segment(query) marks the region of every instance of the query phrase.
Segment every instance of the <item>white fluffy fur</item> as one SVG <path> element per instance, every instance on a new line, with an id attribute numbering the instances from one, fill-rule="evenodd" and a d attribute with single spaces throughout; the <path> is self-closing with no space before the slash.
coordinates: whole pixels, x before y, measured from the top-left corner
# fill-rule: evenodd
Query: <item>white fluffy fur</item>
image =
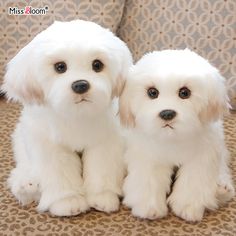
<path id="1" fill-rule="evenodd" d="M 44 31 L 39 34 L 12 59 L 8 65 L 3 87 L 9 98 L 23 103 L 24 107 L 19 122 L 13 135 L 13 143 L 16 168 L 12 171 L 8 181 L 12 192 L 21 203 L 25 204 L 39 200 L 38 211 L 50 211 L 53 215 L 63 216 L 76 215 L 87 210 L 90 206 L 102 211 L 110 212 L 118 210 L 124 172 L 122 159 L 123 149 L 123 141 L 120 135 L 119 124 L 116 120 L 113 98 L 119 95 L 125 77 L 129 67 L 132 63 L 132 57 L 126 45 L 109 31 L 94 23 L 80 20 L 69 22 L 56 22 Z M 87 80 L 90 84 L 89 91 L 81 95 L 73 92 L 71 88 L 72 83 L 78 80 Z M 101 60 L 105 66 L 103 71 L 97 73 L 92 70 L 92 62 L 95 58 Z M 67 71 L 62 74 L 55 73 L 54 64 L 61 61 L 67 62 Z M 78 155 L 78 151 L 83 151 L 82 161 Z M 89 102 L 81 101 L 86 98 Z"/>
<path id="2" fill-rule="evenodd" d="M 128 167 L 128 175 L 125 180 L 124 187 L 124 203 L 131 208 L 134 215 L 143 218 L 153 219 L 167 215 L 168 209 L 168 204 L 176 215 L 188 221 L 201 221 L 205 209 L 216 209 L 220 203 L 231 199 L 234 193 L 231 177 L 227 164 L 228 154 L 225 144 L 221 118 L 227 107 L 227 96 L 223 78 L 216 69 L 204 59 L 190 50 L 185 50 L 166 50 L 147 54 L 131 68 L 120 101 L 120 114 L 122 123 L 130 128 L 128 132 L 128 149 L 125 156 Z M 171 109 L 177 112 L 177 116 L 172 121 L 163 121 L 158 114 L 165 109 Z M 179 89 L 186 86 L 192 91 L 189 99 L 181 99 L 178 95 Z M 159 96 L 155 99 L 150 99 L 147 94 L 147 89 L 153 86 L 159 90 Z M 171 193 L 170 187 L 172 171 L 174 166 L 178 166 L 179 170 Z M 173 127 L 164 126 L 168 124 Z"/>

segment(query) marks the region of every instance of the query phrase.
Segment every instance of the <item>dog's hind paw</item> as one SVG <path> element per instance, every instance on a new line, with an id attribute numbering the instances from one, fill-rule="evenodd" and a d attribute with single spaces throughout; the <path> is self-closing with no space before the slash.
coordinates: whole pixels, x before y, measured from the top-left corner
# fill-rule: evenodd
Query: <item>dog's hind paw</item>
<path id="1" fill-rule="evenodd" d="M 233 185 L 230 183 L 220 183 L 222 184 L 218 184 L 216 194 L 217 199 L 218 199 L 220 204 L 223 204 L 230 200 L 234 197 L 235 193 L 235 191 Z"/>
<path id="2" fill-rule="evenodd" d="M 31 203 L 34 202 L 38 202 L 40 198 L 40 186 L 38 182 L 36 180 L 23 178 L 18 178 L 18 179 L 13 176 L 11 176 L 8 181 L 13 194 L 19 201 L 22 205 L 26 205 Z"/>

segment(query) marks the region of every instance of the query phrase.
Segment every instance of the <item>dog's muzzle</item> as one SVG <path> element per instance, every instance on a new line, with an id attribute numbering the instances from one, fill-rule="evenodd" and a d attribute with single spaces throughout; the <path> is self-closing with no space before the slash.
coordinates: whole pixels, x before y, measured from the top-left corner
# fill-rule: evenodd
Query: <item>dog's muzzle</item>
<path id="1" fill-rule="evenodd" d="M 171 120 L 178 114 L 173 110 L 164 110 L 160 112 L 159 115 L 160 118 L 167 121 Z"/>
<path id="2" fill-rule="evenodd" d="M 89 82 L 85 80 L 79 80 L 74 82 L 73 82 L 71 86 L 72 90 L 76 93 L 81 94 L 85 93 L 89 90 L 90 86 Z"/>

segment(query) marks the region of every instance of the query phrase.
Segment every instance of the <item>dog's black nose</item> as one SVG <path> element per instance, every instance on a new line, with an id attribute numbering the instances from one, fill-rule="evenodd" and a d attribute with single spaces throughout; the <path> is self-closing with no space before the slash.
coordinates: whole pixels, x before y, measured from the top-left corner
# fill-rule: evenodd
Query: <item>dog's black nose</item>
<path id="1" fill-rule="evenodd" d="M 173 110 L 164 110 L 160 112 L 159 115 L 163 120 L 171 120 L 178 114 Z"/>
<path id="2" fill-rule="evenodd" d="M 88 91 L 90 87 L 90 85 L 88 81 L 84 80 L 79 80 L 74 82 L 73 82 L 71 87 L 74 92 L 80 94 L 82 94 Z"/>

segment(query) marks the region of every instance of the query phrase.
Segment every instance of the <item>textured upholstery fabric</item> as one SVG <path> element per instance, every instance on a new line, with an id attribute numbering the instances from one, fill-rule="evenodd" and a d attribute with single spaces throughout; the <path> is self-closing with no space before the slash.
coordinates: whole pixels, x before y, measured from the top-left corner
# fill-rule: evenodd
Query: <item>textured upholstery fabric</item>
<path id="1" fill-rule="evenodd" d="M 236 32 L 235 28 L 236 22 L 236 0 L 203 0 L 199 1 L 191 0 L 113 0 L 52 0 L 30 1 L 23 0 L 19 1 L 5 0 L 0 0 L 0 85 L 3 76 L 6 63 L 39 32 L 43 30 L 55 20 L 67 21 L 79 18 L 94 21 L 116 32 L 119 25 L 119 35 L 129 46 L 136 59 L 140 58 L 143 54 L 149 51 L 170 48 L 182 48 L 189 47 L 203 56 L 219 68 L 221 72 L 227 79 L 227 85 L 232 107 L 236 110 Z M 24 8 L 25 6 L 40 7 L 48 6 L 47 14 L 39 16 L 35 15 L 21 16 L 8 15 L 8 8 L 13 7 Z"/>
<path id="2" fill-rule="evenodd" d="M 203 0 L 199 1 L 193 0 L 147 0 L 143 1 L 127 0 L 124 11 L 118 35 L 126 42 L 133 53 L 135 59 L 139 59 L 144 53 L 154 50 L 169 49 L 167 48 L 178 49 L 188 47 L 206 58 L 221 71 L 222 75 L 226 77 L 228 90 L 232 105 L 236 109 L 236 0 Z"/>
<path id="3" fill-rule="evenodd" d="M 226 77 L 232 104 L 236 104 L 235 96 L 236 86 L 236 34 L 235 30 L 236 18 L 236 0 L 230 0 L 136 0 L 44 0 L 36 1 L 16 0 L 0 0 L 0 85 L 2 80 L 6 63 L 39 32 L 56 20 L 66 21 L 80 18 L 94 21 L 110 29 L 114 32 L 118 31 L 119 36 L 127 42 L 136 59 L 140 58 L 144 53 L 156 49 L 189 47 L 207 58 L 220 69 L 222 73 Z M 164 219 L 151 221 L 135 219 L 131 214 L 129 210 L 122 207 L 118 213 L 108 214 L 94 211 L 75 217 L 52 217 L 47 213 L 37 213 L 36 209 L 34 204 L 24 207 L 20 206 L 7 187 L 6 180 L 14 164 L 10 136 L 16 124 L 21 109 L 20 105 L 7 103 L 4 99 L 0 99 L 0 235 L 28 235 L 32 236 L 59 235 L 69 236 L 74 235 L 104 235 L 135 235 L 139 236 L 160 235 L 202 236 L 206 235 L 225 236 L 236 236 L 236 198 L 216 212 L 210 212 L 206 214 L 202 222 L 195 224 L 190 224 L 170 214 Z M 235 183 L 236 179 L 236 115 L 231 115 L 225 118 L 225 125 L 226 141 L 232 157 L 231 166 Z M 9 16 L 7 11 L 8 7 L 16 6 L 21 9 L 27 5 L 37 7 L 48 6 L 49 10 L 45 16 Z"/>
<path id="4" fill-rule="evenodd" d="M 14 128 L 19 115 L 20 107 L 16 104 L 8 104 L 2 99 L 0 102 L 0 178 L 0 236 L 4 235 L 11 236 L 16 235 L 43 236 L 47 235 L 82 236 L 90 236 L 94 235 L 107 236 L 126 236 L 130 235 L 141 236 L 157 235 L 164 236 L 188 236 L 205 236 L 236 236 L 236 197 L 227 205 L 214 212 L 210 212 L 206 214 L 202 222 L 195 224 L 189 224 L 169 213 L 168 217 L 164 219 L 151 221 L 147 220 L 140 220 L 133 217 L 128 209 L 122 208 L 118 213 L 108 214 L 94 211 L 75 217 L 53 217 L 46 213 L 37 213 L 34 204 L 22 208 L 7 188 L 6 181 L 10 171 L 14 165 L 12 154 L 10 135 Z M 225 127 L 226 139 L 232 158 L 231 167 L 234 177 L 234 183 L 236 180 L 236 114 L 228 116 L 225 120 Z"/>
<path id="5" fill-rule="evenodd" d="M 34 36 L 46 28 L 56 20 L 61 21 L 68 21 L 76 19 L 80 19 L 93 21 L 107 28 L 109 28 L 114 32 L 116 32 L 118 26 L 122 16 L 125 0 L 52 0 L 28 1 L 24 0 L 18 1 L 6 0 L 1 0 L 0 3 L 0 85 L 2 80 L 6 63 L 23 47 L 34 38 Z M 41 8 L 47 6 L 49 11 L 44 15 L 8 15 L 8 7 L 16 7 L 21 10 L 27 6 L 31 6 L 35 8 Z"/>

